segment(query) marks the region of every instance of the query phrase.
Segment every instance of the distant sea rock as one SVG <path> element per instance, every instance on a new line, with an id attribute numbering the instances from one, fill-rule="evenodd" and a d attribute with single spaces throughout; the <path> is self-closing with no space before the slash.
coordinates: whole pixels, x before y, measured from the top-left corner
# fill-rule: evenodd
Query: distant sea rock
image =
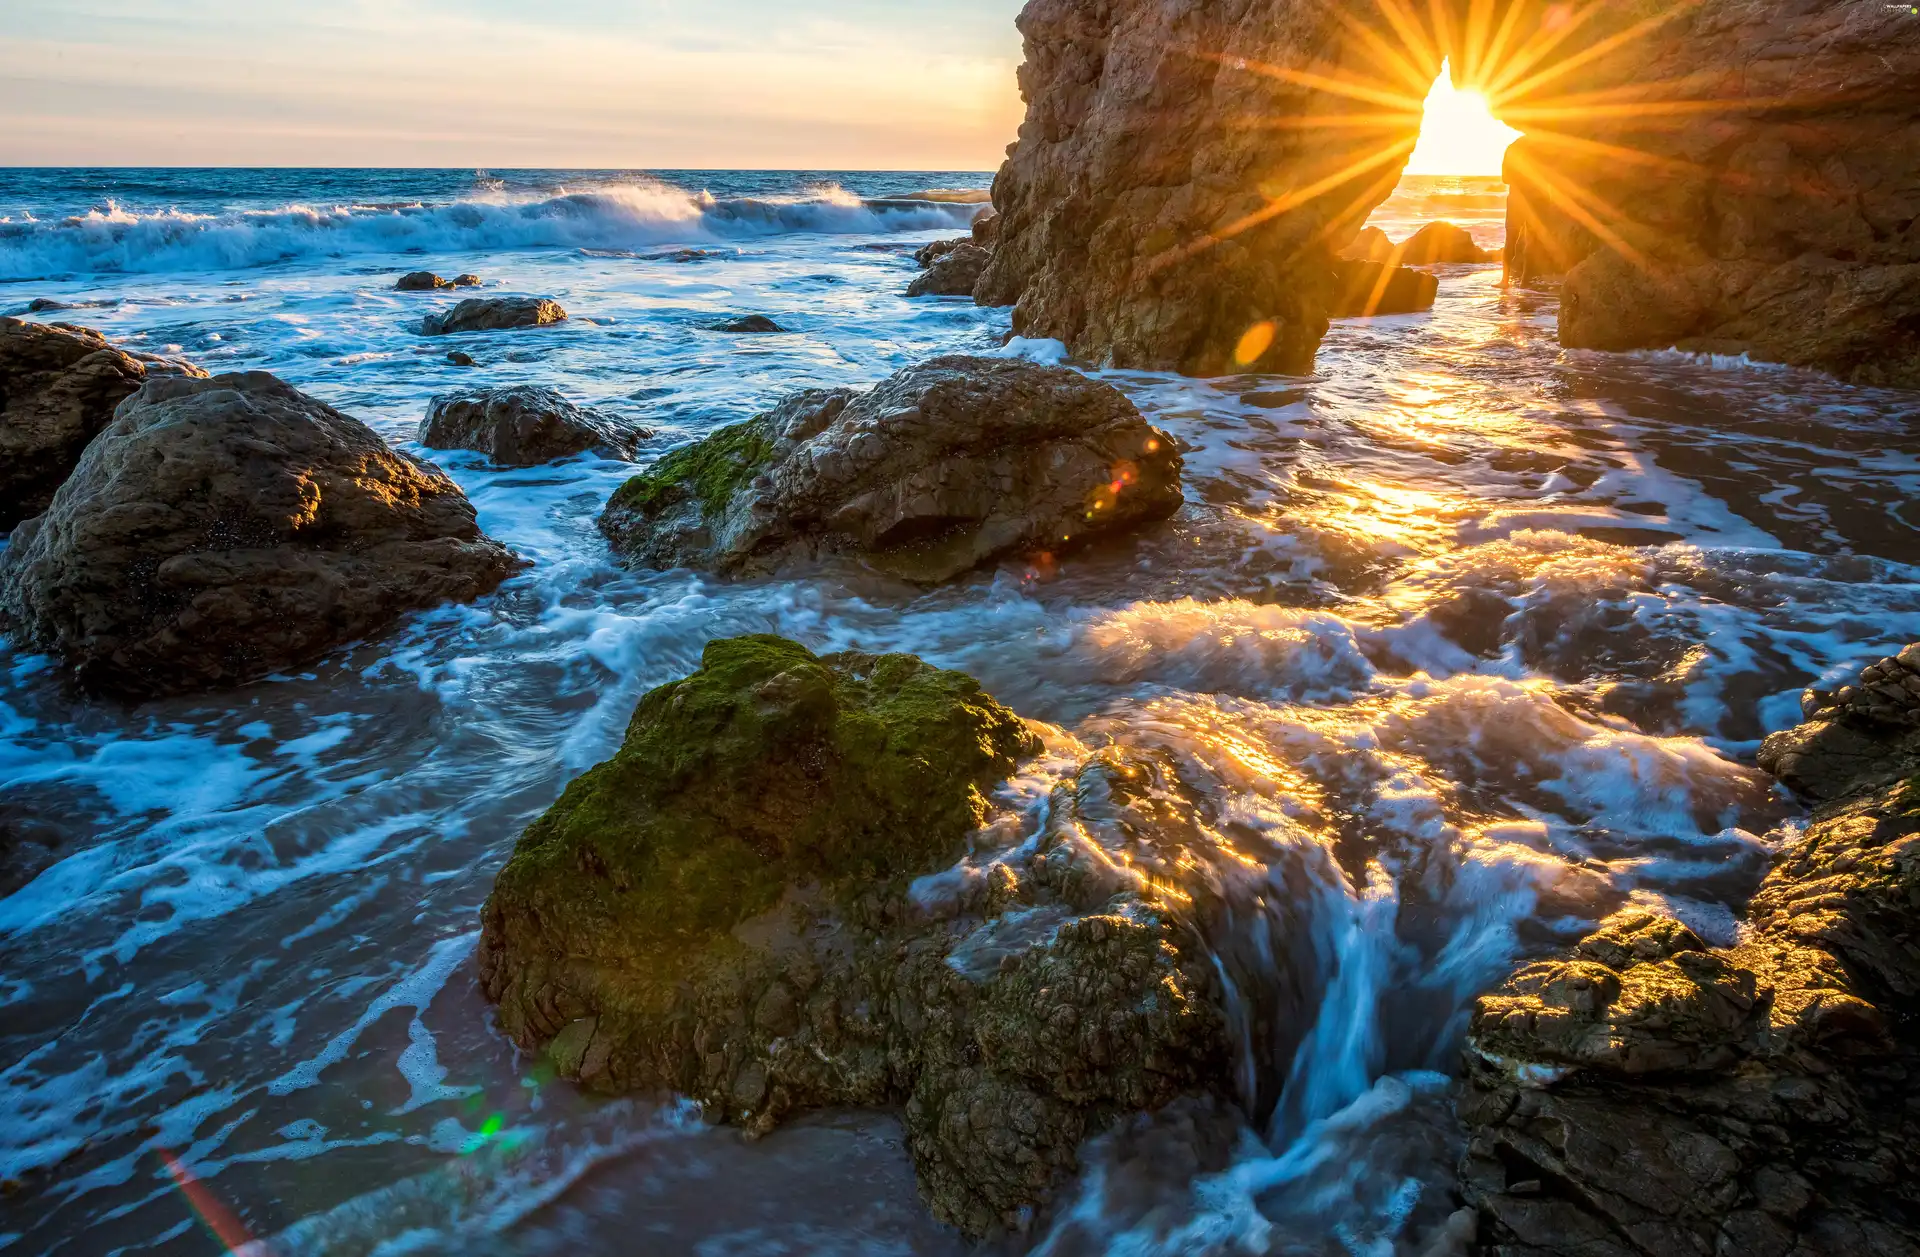
<path id="1" fill-rule="evenodd" d="M 405 275 L 394 285 L 397 291 L 430 291 L 479 286 L 483 283 L 478 277 L 470 274 L 463 274 L 451 280 L 447 280 L 431 272 L 421 271 Z"/>
<path id="2" fill-rule="evenodd" d="M 717 325 L 713 330 L 733 334 L 773 334 L 784 333 L 786 329 L 769 317 L 757 314 L 751 314 L 734 318 Z"/>
<path id="3" fill-rule="evenodd" d="M 567 312 L 556 302 L 548 298 L 496 297 L 492 298 L 468 298 L 445 313 L 429 315 L 423 320 L 422 332 L 429 336 L 450 334 L 506 330 L 544 326 L 564 321 L 568 318 Z"/>
<path id="4" fill-rule="evenodd" d="M 907 295 L 911 297 L 930 296 L 970 296 L 991 259 L 991 252 L 968 241 L 963 241 L 938 256 L 927 265 L 927 269 L 910 284 Z"/>
<path id="5" fill-rule="evenodd" d="M 0 533 L 46 509 L 79 460 L 88 443 L 112 420 L 116 407 L 149 379 L 170 376 L 205 377 L 196 366 L 116 349 L 98 331 L 65 324 L 40 324 L 0 317 Z"/>
<path id="6" fill-rule="evenodd" d="M 1437 298 L 1438 281 L 1432 274 L 1408 267 L 1361 260 L 1341 260 L 1334 263 L 1339 281 L 1333 291 L 1329 316 L 1337 318 L 1414 313 L 1432 309 Z"/>
<path id="7" fill-rule="evenodd" d="M 639 444 L 652 434 L 601 412 L 580 407 L 552 388 L 528 385 L 435 396 L 417 434 L 421 444 L 434 449 L 467 449 L 485 453 L 499 466 L 531 466 L 593 450 L 613 459 L 632 460 Z"/>
<path id="8" fill-rule="evenodd" d="M 0 618 L 31 648 L 58 656 L 88 690 L 134 699 L 230 687 L 313 660 L 344 644 L 377 632 L 407 611 L 475 597 L 492 590 L 515 566 L 513 555 L 479 531 L 471 504 L 445 474 L 392 450 L 365 425 L 263 372 L 147 382 L 91 444 L 44 514 L 18 527 L 0 559 Z"/>
<path id="9" fill-rule="evenodd" d="M 1479 245 L 1470 232 L 1447 221 L 1435 221 L 1422 226 L 1414 235 L 1397 247 L 1398 261 L 1406 265 L 1485 263 L 1493 260 L 1493 255 Z"/>
<path id="10" fill-rule="evenodd" d="M 901 371 L 867 392 L 811 390 L 789 397 L 768 414 L 725 428 L 670 454 L 615 492 L 599 526 L 628 561 L 649 567 L 693 566 L 726 572 L 762 571 L 829 554 L 850 554 L 883 571 L 927 583 L 943 581 L 1002 556 L 1061 551 L 1166 518 L 1181 505 L 1181 459 L 1171 437 L 1148 424 L 1120 391 L 1070 370 L 1011 360 L 953 356 L 936 358 Z"/>

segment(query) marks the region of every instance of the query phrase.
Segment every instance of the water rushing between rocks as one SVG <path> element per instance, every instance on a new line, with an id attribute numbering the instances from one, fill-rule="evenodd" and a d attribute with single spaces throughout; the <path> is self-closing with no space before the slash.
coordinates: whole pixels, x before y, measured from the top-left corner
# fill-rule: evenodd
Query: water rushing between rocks
<path id="1" fill-rule="evenodd" d="M 49 314 L 215 370 L 269 369 L 448 470 L 475 503 L 483 529 L 532 562 L 491 598 L 425 613 L 310 670 L 219 695 L 126 707 L 77 700 L 50 662 L 0 647 L 0 821 L 9 837 L 0 929 L 0 1252 L 203 1252 L 211 1241 L 166 1167 L 164 1149 L 274 1254 L 624 1250 L 742 1254 L 965 1252 L 924 1215 L 890 1118 L 828 1114 L 748 1146 L 672 1101 L 595 1101 L 552 1079 L 497 1034 L 473 972 L 480 907 L 522 827 L 615 746 L 641 693 L 692 671 L 710 638 L 771 631 L 823 650 L 906 651 L 977 677 L 1003 704 L 1053 727 L 1050 750 L 1115 746 L 1147 765 L 1205 948 L 1229 994 L 1240 1110 L 1185 1102 L 1092 1141 L 1081 1174 L 1023 1245 L 1047 1253 L 1443 1254 L 1460 1250 L 1451 1079 L 1473 997 L 1625 904 L 1668 907 L 1712 945 L 1734 942 L 1734 913 L 1802 814 L 1752 765 L 1761 737 L 1798 721 L 1800 689 L 1920 640 L 1920 402 L 1736 360 L 1561 351 L 1547 295 L 1501 287 L 1498 267 L 1443 267 L 1434 313 L 1336 324 L 1313 376 L 1214 379 L 1099 371 L 1184 447 L 1186 506 L 1168 523 L 1042 567 L 1011 563 L 930 592 L 872 576 L 738 581 L 616 567 L 594 519 L 633 466 L 593 456 L 515 470 L 413 443 L 431 395 L 483 383 L 542 385 L 657 430 L 641 461 L 805 387 L 863 386 L 938 352 L 1053 353 L 1005 336 L 1006 312 L 903 295 L 937 220 L 742 177 L 728 215 L 652 183 L 465 193 L 453 204 L 301 221 L 272 202 L 216 209 L 197 244 L 180 217 L 0 234 L 0 264 L 112 266 L 104 234 L 164 231 L 177 269 L 64 277 L 0 289 L 81 307 Z M 440 271 L 563 302 L 572 319 L 551 329 L 422 340 L 418 320 L 457 298 L 389 291 L 420 259 L 370 249 L 384 212 Z M 1492 244 L 1487 186 L 1405 192 L 1376 218 L 1395 237 L 1449 203 Z M 1013 834 L 1034 833 L 1069 754 L 1043 756 L 996 800 Z M 340 233 L 264 267 L 225 269 L 210 259 L 249 231 Z M 855 192 L 881 198 L 977 176 L 859 177 Z M 789 331 L 742 338 L 712 325 L 752 313 Z M 369 179 L 346 196 L 371 204 L 413 195 Z"/>

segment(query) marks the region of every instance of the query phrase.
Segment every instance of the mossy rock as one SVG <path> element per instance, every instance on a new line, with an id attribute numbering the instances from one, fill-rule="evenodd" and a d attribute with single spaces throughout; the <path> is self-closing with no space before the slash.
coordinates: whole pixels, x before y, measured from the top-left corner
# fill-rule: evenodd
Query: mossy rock
<path id="1" fill-rule="evenodd" d="M 952 868 L 978 836 L 992 790 L 1042 746 L 1025 724 L 968 678 L 907 656 L 817 655 L 779 637 L 744 637 L 709 644 L 700 670 L 643 698 L 618 754 L 581 777 L 524 835 L 485 908 L 479 970 L 502 1027 L 526 1051 L 546 1054 L 562 1077 L 604 1092 L 674 1091 L 698 1100 L 710 1115 L 758 1134 L 809 1108 L 897 1105 L 932 1212 L 973 1235 L 1018 1228 L 1073 1170 L 1080 1143 L 1115 1120 L 1191 1093 L 1229 1091 L 1225 1022 L 1210 964 L 1176 916 L 1088 841 L 1082 797 L 1114 795 L 1104 760 L 1057 786 L 1040 831 L 1002 854 L 963 894 L 915 896 L 915 878 Z"/>

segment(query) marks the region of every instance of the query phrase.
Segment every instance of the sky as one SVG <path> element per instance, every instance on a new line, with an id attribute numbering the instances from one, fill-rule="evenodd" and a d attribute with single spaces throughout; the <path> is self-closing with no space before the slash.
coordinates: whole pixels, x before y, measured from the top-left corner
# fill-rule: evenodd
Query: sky
<path id="1" fill-rule="evenodd" d="M 989 170 L 998 166 L 1024 112 L 1014 83 L 1021 45 L 1013 24 L 1020 0 L 50 0 L 0 0 L 0 165 L 236 165 Z"/>

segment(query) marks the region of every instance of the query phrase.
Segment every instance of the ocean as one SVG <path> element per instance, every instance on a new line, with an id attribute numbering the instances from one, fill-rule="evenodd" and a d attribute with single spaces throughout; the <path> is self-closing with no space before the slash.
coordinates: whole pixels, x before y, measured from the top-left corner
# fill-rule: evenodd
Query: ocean
<path id="1" fill-rule="evenodd" d="M 77 698 L 50 660 L 0 645 L 0 1035 L 0 1253 L 315 1254 L 962 1254 L 968 1246 L 927 1219 L 889 1114 L 825 1114 L 750 1144 L 671 1097 L 589 1098 L 547 1078 L 493 1029 L 471 967 L 481 902 L 522 827 L 615 746 L 641 693 L 691 670 L 711 637 L 774 631 L 820 649 L 904 650 L 971 673 L 1018 712 L 1074 733 L 1178 754 L 1197 802 L 1263 835 L 1278 854 L 1257 943 L 1286 958 L 1284 1058 L 1243 1047 L 1242 1079 L 1284 1097 L 1270 1122 L 1185 1114 L 1095 1140 L 1057 1209 L 1015 1248 L 1054 1254 L 1443 1254 L 1459 1142 L 1446 1094 L 1473 996 L 1623 902 L 1667 906 L 1717 942 L 1799 811 L 1752 766 L 1761 737 L 1797 722 L 1799 690 L 1920 638 L 1920 399 L 1778 367 L 1672 352 L 1606 355 L 1559 348 L 1552 291 L 1502 287 L 1499 266 L 1444 267 L 1433 313 L 1337 322 L 1313 376 L 1200 379 L 1081 366 L 1122 389 L 1186 450 L 1186 506 L 1172 521 L 1035 574 L 1015 563 L 924 593 L 865 578 L 737 581 L 616 566 L 593 520 L 634 466 L 589 455 L 519 471 L 414 442 L 431 397 L 473 385 L 544 384 L 657 429 L 643 461 L 807 386 L 864 385 L 939 352 L 1066 357 L 1058 344 L 1011 340 L 1008 311 L 904 295 L 918 244 L 964 230 L 991 176 L 975 172 L 0 171 L 0 313 L 75 323 L 212 370 L 270 370 L 448 470 L 527 568 L 489 599 L 410 616 L 391 633 L 236 692 L 127 707 Z M 540 332 L 423 339 L 418 321 L 453 298 L 392 291 L 400 273 L 477 273 L 492 292 L 556 297 L 572 318 Z M 1375 218 L 1396 237 L 1439 216 L 1499 245 L 1505 191 L 1497 180 L 1410 180 Z M 712 322 L 767 314 L 785 334 L 728 337 Z M 1215 1160 L 1168 1153 L 1197 1139 L 1223 1151 Z"/>

